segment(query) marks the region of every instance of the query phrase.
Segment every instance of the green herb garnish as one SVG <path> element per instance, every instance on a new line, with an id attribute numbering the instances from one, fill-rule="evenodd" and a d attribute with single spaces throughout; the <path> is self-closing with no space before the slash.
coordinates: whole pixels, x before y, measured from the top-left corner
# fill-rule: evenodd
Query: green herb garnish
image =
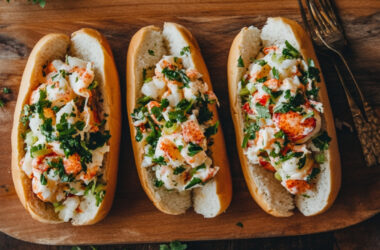
<path id="1" fill-rule="evenodd" d="M 238 62 L 237 66 L 240 67 L 245 67 L 244 62 L 241 56 L 239 56 L 238 61 Z"/>

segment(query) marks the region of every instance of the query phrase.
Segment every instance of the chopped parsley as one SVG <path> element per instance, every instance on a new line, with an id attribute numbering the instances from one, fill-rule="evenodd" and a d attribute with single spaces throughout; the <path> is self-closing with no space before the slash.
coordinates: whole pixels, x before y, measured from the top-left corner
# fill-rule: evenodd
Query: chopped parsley
<path id="1" fill-rule="evenodd" d="M 300 107 L 299 106 L 304 104 L 305 103 L 305 99 L 304 95 L 300 92 L 299 92 L 294 96 L 292 96 L 289 98 L 287 103 L 284 103 L 284 102 L 279 105 L 274 109 L 274 113 L 286 113 L 290 111 L 291 110 L 295 112 L 300 111 L 303 109 Z"/>
<path id="2" fill-rule="evenodd" d="M 182 244 L 182 243 L 178 241 L 174 241 L 169 243 L 169 247 L 167 244 L 161 244 L 159 250 L 186 250 L 187 248 L 187 244 Z"/>
<path id="3" fill-rule="evenodd" d="M 242 222 L 238 222 L 237 221 L 236 226 L 243 228 L 244 226 Z"/>
<path id="4" fill-rule="evenodd" d="M 321 132 L 316 138 L 312 139 L 313 144 L 319 149 L 322 150 L 320 151 L 327 150 L 329 147 L 329 142 L 331 141 L 331 137 L 329 137 L 326 131 Z"/>
<path id="5" fill-rule="evenodd" d="M 167 164 L 163 156 L 159 156 L 158 158 L 153 158 L 152 162 L 160 165 L 167 165 Z"/>
<path id="6" fill-rule="evenodd" d="M 278 80 L 279 78 L 279 72 L 274 66 L 272 69 L 272 73 L 274 77 L 274 78 Z"/>
<path id="7" fill-rule="evenodd" d="M 159 187 L 163 186 L 164 182 L 161 180 L 157 180 L 156 178 L 154 185 L 155 187 Z"/>
<path id="8" fill-rule="evenodd" d="M 42 185 L 46 185 L 47 184 L 47 180 L 44 174 L 42 173 L 40 177 L 40 181 Z"/>
<path id="9" fill-rule="evenodd" d="M 202 183 L 202 180 L 199 178 L 196 177 L 192 178 L 192 180 L 185 186 L 185 190 L 189 189 L 189 188 L 193 187 L 198 184 Z"/>
<path id="10" fill-rule="evenodd" d="M 287 59 L 294 59 L 301 58 L 301 56 L 300 52 L 296 49 L 286 40 L 285 42 L 286 48 L 284 48 L 282 52 L 282 56 Z"/>
<path id="11" fill-rule="evenodd" d="M 257 78 L 256 81 L 256 82 L 261 83 L 265 83 L 263 82 L 267 81 L 267 77 L 265 76 L 261 78 Z"/>
<path id="12" fill-rule="evenodd" d="M 306 156 L 305 156 L 301 158 L 300 158 L 298 162 L 298 169 L 301 169 L 305 166 L 306 162 Z"/>
<path id="13" fill-rule="evenodd" d="M 62 158 L 59 158 L 58 161 L 56 160 L 51 161 L 47 162 L 48 166 L 54 169 L 55 173 L 55 174 L 59 176 L 62 182 L 72 182 L 75 178 L 71 175 L 67 175 L 65 171 Z"/>
<path id="14" fill-rule="evenodd" d="M 245 134 L 242 145 L 242 148 L 246 148 L 247 146 L 248 140 L 254 140 L 256 137 L 256 132 L 259 131 L 260 127 L 257 123 L 252 123 L 250 124 L 244 128 L 244 132 Z"/>
<path id="15" fill-rule="evenodd" d="M 181 57 L 182 56 L 191 54 L 190 53 L 190 46 L 186 46 L 185 48 L 184 46 L 180 52 Z"/>
<path id="16" fill-rule="evenodd" d="M 245 67 L 244 62 L 241 56 L 239 56 L 238 61 L 238 62 L 237 66 L 240 67 Z"/>
<path id="17" fill-rule="evenodd" d="M 255 106 L 256 112 L 257 110 L 258 117 L 267 119 L 271 118 L 271 115 L 269 109 L 265 106 L 261 105 L 260 103 L 256 103 Z"/>
<path id="18" fill-rule="evenodd" d="M 93 90 L 94 89 L 98 86 L 98 83 L 95 79 L 88 87 L 89 90 Z"/>
<path id="19" fill-rule="evenodd" d="M 11 93 L 11 89 L 6 87 L 3 88 L 3 93 L 6 94 L 10 94 Z"/>
<path id="20" fill-rule="evenodd" d="M 189 143 L 188 152 L 188 156 L 193 156 L 197 154 L 202 151 L 203 151 L 203 148 L 197 144 L 191 142 Z"/>
<path id="21" fill-rule="evenodd" d="M 259 64 L 261 66 L 263 66 L 267 64 L 268 63 L 264 60 L 262 59 L 258 59 L 254 61 L 254 63 Z"/>
<path id="22" fill-rule="evenodd" d="M 152 99 L 151 97 L 147 96 L 144 96 L 140 97 L 137 101 L 137 103 L 141 105 L 145 105 L 151 101 Z"/>
<path id="23" fill-rule="evenodd" d="M 186 74 L 184 70 L 174 70 L 170 69 L 167 67 L 165 67 L 162 71 L 162 72 L 165 76 L 167 79 L 183 83 L 184 85 L 184 87 L 189 87 L 188 83 L 189 85 L 190 80 Z"/>
<path id="24" fill-rule="evenodd" d="M 207 128 L 206 129 L 204 133 L 205 136 L 208 137 L 209 137 L 217 133 L 219 124 L 219 122 L 218 120 L 215 124 Z"/>
<path id="25" fill-rule="evenodd" d="M 307 180 L 305 180 L 309 183 L 320 173 L 320 169 L 318 168 L 313 168 L 311 174 L 307 176 Z"/>
<path id="26" fill-rule="evenodd" d="M 322 152 L 318 153 L 314 156 L 315 161 L 319 164 L 323 164 L 326 160 L 325 158 L 325 154 Z"/>
<path id="27" fill-rule="evenodd" d="M 140 142 L 142 140 L 143 136 L 143 135 L 140 129 L 138 128 L 136 128 L 136 132 L 137 130 L 135 138 L 137 142 Z"/>
<path id="28" fill-rule="evenodd" d="M 148 51 L 149 55 L 154 56 L 155 55 L 154 51 L 149 49 Z"/>
<path id="29" fill-rule="evenodd" d="M 199 108 L 199 113 L 197 118 L 199 123 L 202 124 L 210 120 L 213 116 L 213 112 L 208 108 L 208 104 L 212 104 L 214 102 L 213 100 L 209 100 L 207 95 L 206 94 L 204 98 L 200 95 L 197 98 L 197 105 Z"/>
<path id="30" fill-rule="evenodd" d="M 178 166 L 180 167 L 176 167 L 173 172 L 174 175 L 177 175 L 183 173 L 186 169 L 182 166 Z"/>

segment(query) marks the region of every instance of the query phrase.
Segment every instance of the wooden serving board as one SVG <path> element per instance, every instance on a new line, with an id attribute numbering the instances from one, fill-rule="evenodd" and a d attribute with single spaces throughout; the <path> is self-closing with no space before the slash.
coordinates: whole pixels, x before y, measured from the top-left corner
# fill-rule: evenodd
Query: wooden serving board
<path id="1" fill-rule="evenodd" d="M 284 16 L 300 21 L 297 1 L 272 1 L 242 2 L 215 0 L 204 2 L 199 0 L 181 1 L 152 1 L 146 0 L 130 1 L 114 0 L 104 1 L 48 0 L 44 9 L 22 1 L 12 1 L 8 4 L 4 1 L 0 2 L 0 87 L 10 87 L 13 93 L 9 95 L 2 95 L 7 101 L 6 106 L 0 110 L 0 231 L 22 240 L 45 244 L 96 244 L 218 239 L 247 238 L 307 234 L 347 227 L 366 219 L 380 211 L 379 168 L 365 168 L 357 136 L 347 129 L 337 130 L 342 162 L 342 188 L 334 206 L 326 213 L 313 217 L 305 217 L 298 213 L 291 218 L 275 218 L 263 212 L 250 197 L 242 175 L 236 150 L 233 127 L 229 111 L 226 71 L 226 65 L 229 48 L 233 38 L 243 26 L 252 24 L 261 27 L 268 16 Z M 107 37 L 114 53 L 119 73 L 122 93 L 123 127 L 118 184 L 113 207 L 106 219 L 94 226 L 74 227 L 69 224 L 47 225 L 33 220 L 20 204 L 12 183 L 10 169 L 11 153 L 10 136 L 14 106 L 22 73 L 28 56 L 35 43 L 44 35 L 51 32 L 63 32 L 68 34 L 82 27 L 91 27 L 99 30 Z M 220 115 L 226 139 L 233 178 L 233 200 L 225 214 L 213 219 L 206 219 L 190 210 L 185 215 L 179 216 L 166 215 L 158 211 L 147 198 L 140 185 L 134 163 L 125 108 L 125 67 L 126 53 L 131 36 L 142 26 L 153 24 L 162 25 L 163 21 L 175 21 L 188 27 L 198 40 L 211 75 L 215 91 L 221 102 Z M 349 0 L 337 2 L 345 27 L 353 48 L 353 69 L 370 101 L 380 107 L 380 77 L 378 73 L 380 69 L 380 37 L 378 23 L 380 16 L 380 1 L 367 1 L 362 4 Z M 343 92 L 332 69 L 331 60 L 320 58 L 328 88 L 335 117 L 352 123 Z M 244 227 L 236 226 L 239 221 Z"/>

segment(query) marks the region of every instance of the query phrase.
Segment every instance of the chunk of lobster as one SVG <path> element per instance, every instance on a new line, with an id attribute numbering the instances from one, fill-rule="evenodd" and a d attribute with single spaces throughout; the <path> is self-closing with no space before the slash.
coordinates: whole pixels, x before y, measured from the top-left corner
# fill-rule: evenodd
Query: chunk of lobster
<path id="1" fill-rule="evenodd" d="M 312 117 L 306 118 L 299 113 L 292 111 L 285 113 L 276 113 L 272 116 L 277 127 L 281 129 L 288 137 L 292 141 L 298 143 L 304 143 L 317 133 L 318 133 L 321 127 L 321 118 L 318 112 L 314 110 L 313 113 L 314 113 Z"/>
<path id="2" fill-rule="evenodd" d="M 182 124 L 182 135 L 186 143 L 187 142 L 192 142 L 198 144 L 200 144 L 205 138 L 204 134 L 202 130 L 197 121 L 192 120 L 188 120 Z"/>

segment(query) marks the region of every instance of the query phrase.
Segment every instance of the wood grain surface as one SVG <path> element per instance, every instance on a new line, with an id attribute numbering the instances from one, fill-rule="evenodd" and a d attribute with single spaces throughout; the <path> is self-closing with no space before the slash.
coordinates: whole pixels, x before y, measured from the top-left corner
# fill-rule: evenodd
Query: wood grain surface
<path id="1" fill-rule="evenodd" d="M 5 107 L 0 109 L 0 231 L 22 240 L 45 244 L 95 244 L 169 241 L 174 240 L 198 240 L 264 237 L 306 234 L 341 228 L 357 223 L 379 212 L 380 208 L 379 168 L 365 168 L 357 136 L 346 128 L 337 131 L 342 162 L 342 188 L 335 205 L 326 213 L 312 218 L 304 217 L 298 213 L 294 217 L 278 219 L 266 214 L 254 203 L 247 190 L 240 168 L 235 145 L 234 133 L 229 111 L 226 72 L 227 55 L 233 38 L 243 26 L 252 24 L 261 27 L 268 16 L 283 16 L 301 21 L 297 1 L 248 1 L 244 2 L 215 0 L 203 1 L 163 1 L 81 0 L 48 0 L 44 9 L 22 1 L 0 2 L 0 88 L 7 87 L 13 91 L 10 95 L 0 94 L 7 101 Z M 214 219 L 205 219 L 191 211 L 182 216 L 165 215 L 156 210 L 143 192 L 138 179 L 131 150 L 126 113 L 123 104 L 123 127 L 118 184 L 113 208 L 107 218 L 96 226 L 74 227 L 68 224 L 60 225 L 45 225 L 32 220 L 18 200 L 13 187 L 10 171 L 10 135 L 13 111 L 22 74 L 28 55 L 39 38 L 50 32 L 63 32 L 68 34 L 82 27 L 96 28 L 107 37 L 114 53 L 121 81 L 122 96 L 125 96 L 125 57 L 130 38 L 140 27 L 151 24 L 161 25 L 164 21 L 173 21 L 185 25 L 197 38 L 209 70 L 215 91 L 221 102 L 220 115 L 224 130 L 233 179 L 234 196 L 230 207 L 226 213 Z M 380 42 L 380 1 L 364 1 L 342 0 L 337 3 L 351 47 L 348 54 L 353 71 L 371 103 L 380 108 L 380 73 L 380 50 L 377 46 Z M 333 70 L 330 58 L 321 57 L 320 61 L 327 84 L 333 111 L 336 118 L 343 121 L 352 122 L 343 91 Z M 236 222 L 243 222 L 244 228 L 236 226 Z"/>

